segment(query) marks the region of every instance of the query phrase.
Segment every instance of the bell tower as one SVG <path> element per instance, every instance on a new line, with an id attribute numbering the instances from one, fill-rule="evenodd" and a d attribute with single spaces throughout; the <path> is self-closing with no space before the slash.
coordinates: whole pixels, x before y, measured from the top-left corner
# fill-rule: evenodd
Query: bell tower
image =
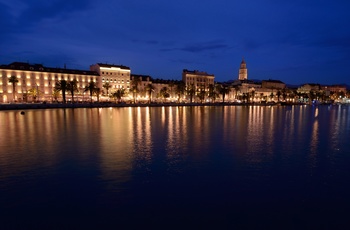
<path id="1" fill-rule="evenodd" d="M 247 72 L 246 62 L 245 61 L 243 57 L 242 60 L 242 61 L 240 65 L 238 80 L 247 80 L 248 73 Z"/>

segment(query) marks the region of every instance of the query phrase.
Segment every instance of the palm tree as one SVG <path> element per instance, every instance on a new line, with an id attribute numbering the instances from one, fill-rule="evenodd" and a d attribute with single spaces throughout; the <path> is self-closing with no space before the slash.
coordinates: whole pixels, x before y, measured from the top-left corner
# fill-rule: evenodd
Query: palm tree
<path id="1" fill-rule="evenodd" d="M 163 87 L 163 89 L 162 87 L 159 93 L 160 95 L 163 99 L 163 100 L 169 97 L 170 95 L 168 91 L 168 88 L 167 87 Z"/>
<path id="2" fill-rule="evenodd" d="M 225 102 L 225 98 L 226 94 L 228 94 L 230 92 L 230 88 L 228 86 L 224 85 L 219 85 L 218 84 L 217 89 L 220 95 L 221 93 L 222 97 L 222 101 L 223 103 Z"/>
<path id="3" fill-rule="evenodd" d="M 153 90 L 154 92 L 155 87 L 150 83 L 146 85 L 146 91 L 149 97 L 149 103 L 151 103 L 152 95 Z"/>
<path id="4" fill-rule="evenodd" d="M 277 93 L 276 92 L 278 103 L 280 101 L 280 97 L 282 94 L 280 90 L 278 90 Z"/>
<path id="5" fill-rule="evenodd" d="M 118 103 L 122 102 L 121 101 L 121 99 L 124 95 L 125 97 L 125 90 L 126 89 L 123 88 L 119 89 L 112 94 L 112 96 L 115 100 L 118 99 Z"/>
<path id="6" fill-rule="evenodd" d="M 85 86 L 84 92 L 89 91 L 91 101 L 92 103 L 92 98 L 93 94 L 95 91 L 97 87 L 95 82 L 92 81 L 91 80 L 87 86 Z"/>
<path id="7" fill-rule="evenodd" d="M 215 89 L 215 86 L 212 84 L 211 83 L 208 87 L 209 93 L 208 91 L 208 96 L 212 101 L 213 103 L 217 97 L 217 93 Z"/>
<path id="8" fill-rule="evenodd" d="M 194 84 L 192 83 L 193 84 L 188 85 L 186 90 L 188 95 L 190 96 L 190 103 L 192 103 L 194 95 L 195 95 L 196 91 Z"/>
<path id="9" fill-rule="evenodd" d="M 96 96 L 97 98 L 97 102 L 99 102 L 100 95 L 101 93 L 101 89 L 98 87 L 96 87 L 93 92 Z"/>
<path id="10" fill-rule="evenodd" d="M 236 86 L 233 86 L 235 93 L 235 99 L 238 99 L 238 93 L 240 90 L 240 89 L 239 85 L 234 85 Z"/>
<path id="11" fill-rule="evenodd" d="M 16 84 L 17 84 L 19 80 L 18 80 L 17 76 L 11 76 L 9 79 L 9 83 L 12 83 L 13 91 L 12 90 L 13 96 L 13 101 L 15 101 L 16 97 L 16 90 L 15 92 L 16 88 Z"/>
<path id="12" fill-rule="evenodd" d="M 170 81 L 168 85 L 170 89 L 170 96 L 173 97 L 173 89 L 175 85 L 174 81 L 172 81 L 174 80 Z"/>
<path id="13" fill-rule="evenodd" d="M 254 103 L 255 95 L 255 93 L 256 95 L 255 90 L 251 90 L 251 92 L 250 93 L 253 100 L 252 102 Z"/>
<path id="14" fill-rule="evenodd" d="M 131 90 L 133 94 L 133 99 L 135 104 L 137 94 L 139 91 L 138 86 L 141 82 L 141 77 L 133 77 L 132 81 L 131 82 Z"/>
<path id="15" fill-rule="evenodd" d="M 78 81 L 76 79 L 72 79 L 74 80 L 68 82 L 67 87 L 67 88 L 70 92 L 72 97 L 72 103 L 74 103 L 74 92 L 78 92 L 78 85 L 77 87 Z"/>
<path id="16" fill-rule="evenodd" d="M 282 91 L 282 95 L 283 101 L 286 101 L 288 94 L 287 95 L 287 90 L 284 88 Z"/>
<path id="17" fill-rule="evenodd" d="M 181 81 L 177 83 L 175 87 L 175 91 L 178 97 L 178 102 L 180 102 L 180 99 L 184 94 L 186 90 L 186 86 L 184 82 L 182 81 Z"/>
<path id="18" fill-rule="evenodd" d="M 204 98 L 205 100 L 206 93 L 204 89 L 205 88 L 201 88 L 198 92 L 197 95 L 201 103 L 203 103 Z"/>
<path id="19" fill-rule="evenodd" d="M 243 93 L 242 96 L 242 98 L 245 103 L 249 102 L 249 93 Z"/>
<path id="20" fill-rule="evenodd" d="M 107 92 L 107 97 L 109 94 L 109 89 L 113 86 L 109 84 L 111 83 L 107 82 L 103 84 L 103 88 L 105 88 Z"/>
<path id="21" fill-rule="evenodd" d="M 57 81 L 55 85 L 55 89 L 58 91 L 62 91 L 63 104 L 64 103 L 66 103 L 66 92 L 68 89 L 68 82 L 65 80 L 59 80 L 61 81 Z"/>

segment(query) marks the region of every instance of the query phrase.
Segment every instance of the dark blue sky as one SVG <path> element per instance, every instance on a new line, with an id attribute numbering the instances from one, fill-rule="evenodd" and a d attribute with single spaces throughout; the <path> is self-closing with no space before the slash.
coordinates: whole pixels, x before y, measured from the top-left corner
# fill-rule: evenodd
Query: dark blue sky
<path id="1" fill-rule="evenodd" d="M 247 63 L 249 79 L 278 79 L 290 84 L 311 83 L 332 84 L 345 83 L 350 84 L 350 13 L 350 1 L 340 0 L 255 0 L 245 1 L 223 0 L 179 0 L 175 1 L 153 0 L 146 1 L 136 0 L 101 0 L 97 1 L 83 0 L 0 0 L 0 23 L 1 27 L 0 46 L 0 64 L 8 64 L 14 61 L 38 63 L 53 67 L 63 67 L 65 63 L 68 68 L 88 69 L 90 65 L 98 62 L 114 64 L 122 64 L 130 67 L 134 74 L 147 74 L 156 78 L 173 79 L 181 79 L 182 69 L 199 70 L 215 74 L 217 82 L 237 79 L 239 66 L 243 56 Z"/>

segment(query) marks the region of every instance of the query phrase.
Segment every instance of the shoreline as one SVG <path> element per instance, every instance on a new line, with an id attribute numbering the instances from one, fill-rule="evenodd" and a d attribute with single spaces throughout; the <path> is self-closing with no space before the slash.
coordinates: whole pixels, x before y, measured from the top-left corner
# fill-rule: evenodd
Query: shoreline
<path id="1" fill-rule="evenodd" d="M 140 103 L 133 104 L 121 103 L 119 104 L 115 103 L 111 103 L 101 102 L 99 103 L 68 103 L 64 104 L 60 103 L 26 103 L 0 104 L 0 111 L 7 110 L 16 110 L 39 109 L 46 109 L 69 108 L 105 108 L 114 107 L 118 108 L 127 107 L 160 107 L 164 106 L 168 107 L 171 106 L 283 106 L 304 105 L 309 105 L 311 104 L 299 103 L 276 103 L 272 104 L 250 103 L 232 103 L 228 102 L 202 103 L 155 103 L 147 104 L 149 103 L 144 104 Z M 319 104 L 322 105 L 333 105 L 331 104 Z"/>

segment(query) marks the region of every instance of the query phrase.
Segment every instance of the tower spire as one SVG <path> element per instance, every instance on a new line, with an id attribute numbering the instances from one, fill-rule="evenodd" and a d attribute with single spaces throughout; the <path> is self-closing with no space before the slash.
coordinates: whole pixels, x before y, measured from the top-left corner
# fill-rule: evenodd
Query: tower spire
<path id="1" fill-rule="evenodd" d="M 243 56 L 242 57 L 242 61 L 240 65 L 238 80 L 247 80 L 248 75 L 247 74 L 247 70 L 246 63 Z"/>

